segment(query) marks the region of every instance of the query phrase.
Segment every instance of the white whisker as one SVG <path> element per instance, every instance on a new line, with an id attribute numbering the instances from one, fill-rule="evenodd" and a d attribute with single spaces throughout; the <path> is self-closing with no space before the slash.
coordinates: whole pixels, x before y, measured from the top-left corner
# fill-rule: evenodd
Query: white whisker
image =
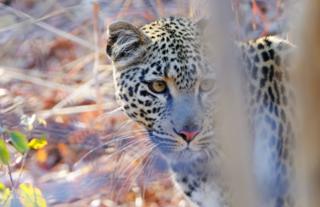
<path id="1" fill-rule="evenodd" d="M 86 158 L 95 151 L 104 147 L 110 144 L 121 141 L 125 140 L 129 140 L 135 138 L 133 137 L 123 137 L 123 138 L 112 140 L 111 140 L 108 142 L 94 148 L 81 157 L 80 160 L 75 163 L 73 168 L 77 168 L 83 161 Z M 145 142 L 147 140 L 134 140 L 134 141 L 129 143 L 123 148 L 115 152 L 116 153 L 118 153 L 127 149 L 131 146 L 136 144 Z"/>
<path id="2" fill-rule="evenodd" d="M 134 162 L 142 158 L 151 152 L 156 146 L 151 143 L 149 143 L 149 146 L 146 146 L 146 149 L 140 153 L 135 157 L 131 161 L 126 167 L 119 172 L 117 172 L 118 177 L 120 174 L 120 177 L 126 173 L 128 169 L 130 169 L 132 165 L 137 164 Z M 121 192 L 123 188 L 122 186 L 116 195 L 116 201 L 118 198 L 120 192 L 121 194 Z M 131 171 L 132 173 L 135 169 L 139 169 L 139 166 L 137 165 Z M 129 180 L 129 176 L 128 175 L 124 182 L 124 184 Z M 151 147 L 151 148 L 148 147 L 152 146 Z"/>

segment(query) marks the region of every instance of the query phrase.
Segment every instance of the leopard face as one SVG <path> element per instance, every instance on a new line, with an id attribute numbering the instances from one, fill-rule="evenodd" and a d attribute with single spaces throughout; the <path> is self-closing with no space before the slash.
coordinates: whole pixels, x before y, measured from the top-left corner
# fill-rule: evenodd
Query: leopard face
<path id="1" fill-rule="evenodd" d="M 215 80 L 213 70 L 208 63 L 204 52 L 205 48 L 201 43 L 201 26 L 181 17 L 170 17 L 161 19 L 139 28 L 125 22 L 118 22 L 110 25 L 107 52 L 114 64 L 114 77 L 116 85 L 116 95 L 119 102 L 128 116 L 135 121 L 145 126 L 151 140 L 170 162 L 190 162 L 208 159 L 213 152 L 214 138 L 212 112 L 214 108 Z"/>

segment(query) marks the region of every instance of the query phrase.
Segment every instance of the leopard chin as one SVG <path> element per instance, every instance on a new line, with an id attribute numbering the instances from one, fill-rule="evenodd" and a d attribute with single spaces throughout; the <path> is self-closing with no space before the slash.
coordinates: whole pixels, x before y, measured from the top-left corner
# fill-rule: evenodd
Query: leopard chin
<path id="1" fill-rule="evenodd" d="M 178 159 L 178 162 L 190 163 L 197 162 L 205 163 L 209 161 L 210 155 L 205 151 L 207 150 L 198 150 L 196 151 L 189 148 L 187 148 L 175 153 L 174 158 L 172 158 L 170 159 L 174 162 L 177 162 Z"/>

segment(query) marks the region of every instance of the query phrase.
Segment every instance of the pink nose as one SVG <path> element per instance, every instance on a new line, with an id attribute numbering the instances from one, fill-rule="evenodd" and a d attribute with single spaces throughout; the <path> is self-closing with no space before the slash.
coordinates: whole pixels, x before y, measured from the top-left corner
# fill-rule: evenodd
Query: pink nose
<path id="1" fill-rule="evenodd" d="M 185 130 L 179 132 L 179 133 L 187 142 L 188 140 L 188 142 L 193 140 L 199 133 L 199 131 L 183 131 Z"/>

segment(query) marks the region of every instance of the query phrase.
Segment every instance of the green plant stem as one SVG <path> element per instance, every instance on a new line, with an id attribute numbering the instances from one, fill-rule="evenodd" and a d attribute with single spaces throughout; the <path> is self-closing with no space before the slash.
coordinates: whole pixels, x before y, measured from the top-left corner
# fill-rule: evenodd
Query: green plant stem
<path id="1" fill-rule="evenodd" d="M 11 185 L 11 189 L 13 192 L 14 189 L 14 185 L 15 187 L 12 175 L 12 173 L 10 165 L 8 164 L 7 166 L 8 170 L 8 174 L 10 179 Z"/>

